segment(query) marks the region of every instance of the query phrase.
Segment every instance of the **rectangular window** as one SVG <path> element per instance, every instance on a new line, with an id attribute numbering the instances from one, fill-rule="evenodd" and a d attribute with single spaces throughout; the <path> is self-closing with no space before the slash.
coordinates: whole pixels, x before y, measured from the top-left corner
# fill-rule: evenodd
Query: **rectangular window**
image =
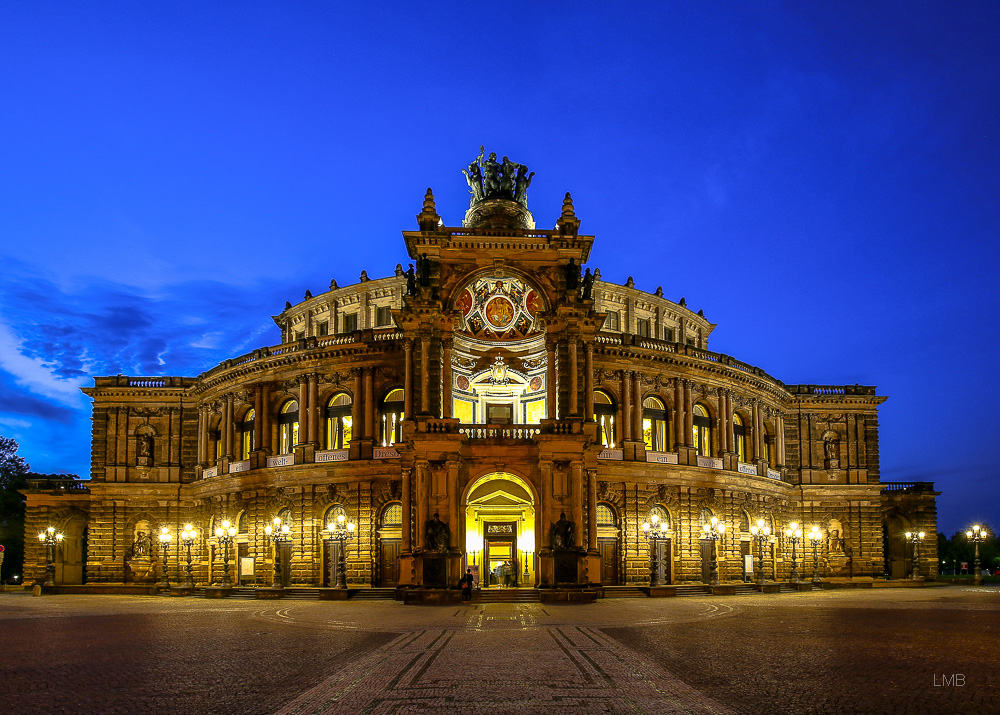
<path id="1" fill-rule="evenodd" d="M 344 314 L 343 319 L 343 332 L 347 333 L 356 331 L 358 329 L 357 324 L 357 313 L 351 313 L 349 314 Z"/>
<path id="2" fill-rule="evenodd" d="M 392 319 L 390 307 L 386 306 L 384 307 L 377 307 L 376 310 L 375 323 L 376 327 L 388 326 L 392 324 Z"/>
<path id="3" fill-rule="evenodd" d="M 619 313 L 616 311 L 610 311 L 607 315 L 604 326 L 605 330 L 620 331 L 619 322 Z"/>
<path id="4" fill-rule="evenodd" d="M 670 342 L 674 342 L 674 330 L 671 328 L 664 328 L 664 340 Z"/>
<path id="5" fill-rule="evenodd" d="M 642 337 L 649 337 L 650 331 L 650 321 L 647 319 L 637 319 L 636 334 Z"/>
<path id="6" fill-rule="evenodd" d="M 687 346 L 688 345 L 691 346 L 695 346 L 695 342 L 694 338 L 687 338 L 685 342 Z"/>
<path id="7" fill-rule="evenodd" d="M 328 322 L 324 321 L 317 324 L 317 335 L 320 337 L 327 336 L 328 334 Z"/>
<path id="8" fill-rule="evenodd" d="M 304 331 L 295 331 L 294 336 L 296 340 L 299 340 L 304 338 Z"/>

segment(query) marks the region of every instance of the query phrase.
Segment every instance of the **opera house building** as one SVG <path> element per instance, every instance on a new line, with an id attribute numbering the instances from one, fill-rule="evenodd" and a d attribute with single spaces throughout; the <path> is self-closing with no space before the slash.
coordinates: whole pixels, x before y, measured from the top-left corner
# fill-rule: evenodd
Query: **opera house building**
<path id="1" fill-rule="evenodd" d="M 635 590 L 752 582 L 852 581 L 937 575 L 935 496 L 931 483 L 886 483 L 879 478 L 879 395 L 872 385 L 785 384 L 764 370 L 709 348 L 714 323 L 663 292 L 607 282 L 589 264 L 595 237 L 582 233 L 571 197 L 546 210 L 549 229 L 538 228 L 526 204 L 531 175 L 522 164 L 481 154 L 465 171 L 472 204 L 458 227 L 445 225 L 428 188 L 415 230 L 402 231 L 409 265 L 384 265 L 381 275 L 303 298 L 274 316 L 282 341 L 226 360 L 196 376 L 105 376 L 83 391 L 94 400 L 90 480 L 35 480 L 27 491 L 25 582 L 152 585 L 330 589 L 358 595 L 371 588 L 407 601 L 457 598 L 460 579 L 471 572 L 479 589 L 516 587 L 530 598 L 598 598 L 617 587 Z M 63 537 L 53 546 L 37 536 L 51 526 Z M 909 531 L 930 535 L 917 549 L 903 536 Z M 786 349 L 795 351 L 794 327 L 786 326 Z"/>

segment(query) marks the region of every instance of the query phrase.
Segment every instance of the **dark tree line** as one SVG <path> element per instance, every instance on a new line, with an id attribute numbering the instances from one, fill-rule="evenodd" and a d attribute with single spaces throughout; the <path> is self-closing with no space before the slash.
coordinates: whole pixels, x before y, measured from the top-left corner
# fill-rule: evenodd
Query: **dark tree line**
<path id="1" fill-rule="evenodd" d="M 961 573 L 961 564 L 967 561 L 969 573 L 973 571 L 975 546 L 967 537 L 965 531 L 958 531 L 949 538 L 944 533 L 938 533 L 938 557 L 941 562 L 939 566 L 942 573 L 949 572 L 954 569 Z M 979 544 L 979 551 L 981 567 L 990 569 L 991 573 L 1000 568 L 1000 540 L 991 526 L 987 524 L 980 524 L 988 532 L 988 537 Z"/>

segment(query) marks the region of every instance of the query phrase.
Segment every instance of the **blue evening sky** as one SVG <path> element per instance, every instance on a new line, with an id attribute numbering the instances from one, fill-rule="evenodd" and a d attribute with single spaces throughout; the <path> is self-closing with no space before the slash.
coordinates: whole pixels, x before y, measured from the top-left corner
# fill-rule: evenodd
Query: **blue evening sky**
<path id="1" fill-rule="evenodd" d="M 718 325 L 709 347 L 759 366 L 786 383 L 873 384 L 889 398 L 880 412 L 883 480 L 933 480 L 940 490 L 939 527 L 950 534 L 978 519 L 1000 526 L 996 359 L 998 344 L 1000 4 L 994 2 L 522 3 L 4 2 L 0 15 L 0 434 L 15 438 L 34 471 L 89 474 L 89 402 L 77 388 L 106 373 L 195 375 L 225 358 L 280 341 L 270 317 L 306 291 L 389 274 L 406 257 L 399 231 L 413 228 L 425 188 L 433 186 L 445 224 L 460 225 L 468 198 L 461 170 L 484 145 L 536 170 L 528 201 L 540 227 L 555 223 L 564 191 L 572 191 L 583 231 L 597 235 L 591 263 L 606 279 L 686 299 Z"/>

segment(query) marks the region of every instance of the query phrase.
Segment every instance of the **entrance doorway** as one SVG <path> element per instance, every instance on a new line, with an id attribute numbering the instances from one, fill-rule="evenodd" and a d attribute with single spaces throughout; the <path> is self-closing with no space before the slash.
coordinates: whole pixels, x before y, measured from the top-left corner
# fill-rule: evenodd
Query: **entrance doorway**
<path id="1" fill-rule="evenodd" d="M 506 473 L 493 473 L 480 478 L 470 485 L 466 498 L 466 565 L 479 575 L 479 588 L 523 587 L 536 586 L 534 498 L 531 486 L 520 477 Z"/>
<path id="2" fill-rule="evenodd" d="M 598 549 L 601 561 L 601 585 L 618 585 L 618 542 L 617 538 L 612 539 L 608 538 L 603 539 L 598 538 Z"/>

